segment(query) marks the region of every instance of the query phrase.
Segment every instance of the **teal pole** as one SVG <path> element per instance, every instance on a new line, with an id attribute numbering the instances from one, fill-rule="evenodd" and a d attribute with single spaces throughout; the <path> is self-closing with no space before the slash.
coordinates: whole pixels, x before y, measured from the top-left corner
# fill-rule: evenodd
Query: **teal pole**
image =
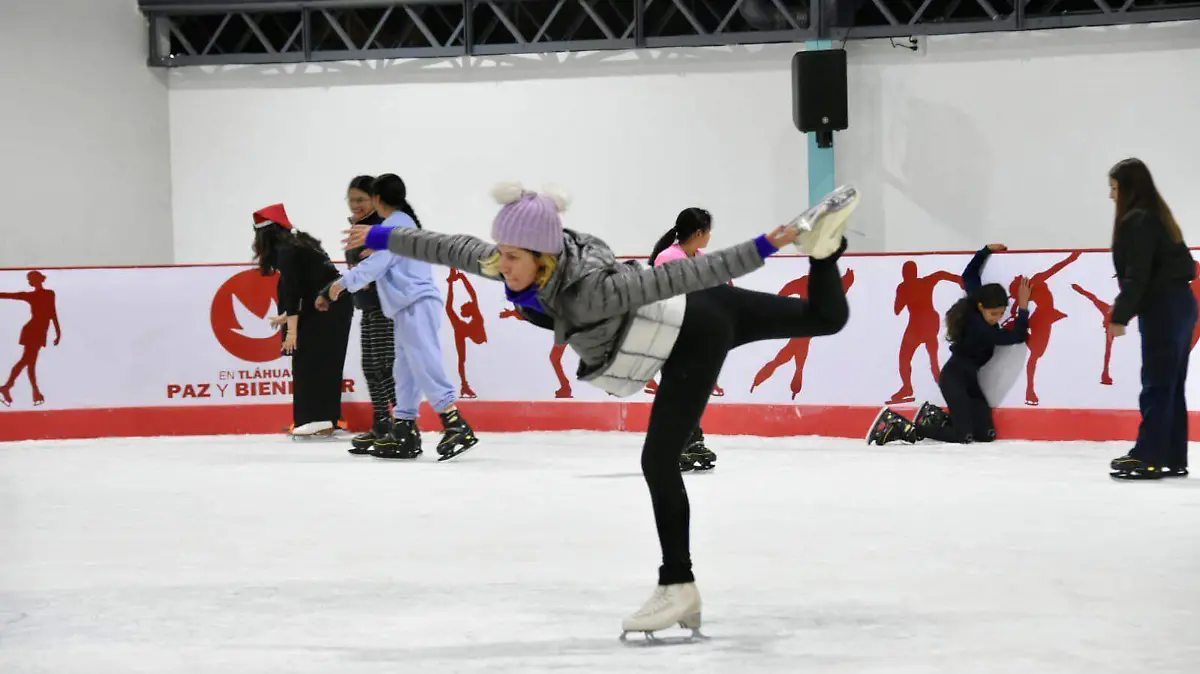
<path id="1" fill-rule="evenodd" d="M 807 133 L 808 139 L 807 167 L 808 171 L 809 205 L 814 205 L 822 198 L 836 188 L 834 151 L 834 147 L 824 148 L 818 147 L 815 133 Z M 833 44 L 831 40 L 808 41 L 805 46 L 807 50 L 814 50 L 831 49 Z"/>

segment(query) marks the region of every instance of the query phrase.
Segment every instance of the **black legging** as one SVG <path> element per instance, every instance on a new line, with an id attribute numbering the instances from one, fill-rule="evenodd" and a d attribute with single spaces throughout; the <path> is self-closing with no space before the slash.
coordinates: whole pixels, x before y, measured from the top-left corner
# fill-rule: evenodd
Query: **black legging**
<path id="1" fill-rule="evenodd" d="M 373 408 L 373 419 L 375 423 L 391 419 L 391 409 L 396 404 L 393 370 L 395 354 L 395 346 L 394 323 L 377 308 L 370 308 L 363 311 L 360 326 L 361 352 L 361 363 Z"/>
<path id="2" fill-rule="evenodd" d="M 328 311 L 322 312 L 305 307 L 300 314 L 298 324 L 297 348 L 292 357 L 293 391 L 293 423 L 298 427 L 307 423 L 328 421 L 335 424 L 342 419 L 341 404 L 343 373 L 354 309 L 347 293 L 332 304 Z"/>
<path id="3" fill-rule="evenodd" d="M 727 286 L 721 286 L 688 295 L 684 321 L 673 351 L 664 365 L 642 453 L 642 469 L 650 491 L 663 558 L 659 573 L 659 585 L 692 582 L 689 537 L 689 503 L 679 465 L 680 454 L 699 423 L 729 350 L 756 341 L 836 334 L 846 324 L 849 313 L 836 258 L 810 261 L 809 300 L 781 296 Z"/>
<path id="4" fill-rule="evenodd" d="M 995 438 L 995 430 L 991 408 L 978 382 L 978 369 L 953 355 L 943 368 L 939 380 L 939 386 L 949 412 L 949 424 L 944 427 L 936 426 L 926 426 L 916 429 L 921 437 L 949 443 L 992 442 Z"/>

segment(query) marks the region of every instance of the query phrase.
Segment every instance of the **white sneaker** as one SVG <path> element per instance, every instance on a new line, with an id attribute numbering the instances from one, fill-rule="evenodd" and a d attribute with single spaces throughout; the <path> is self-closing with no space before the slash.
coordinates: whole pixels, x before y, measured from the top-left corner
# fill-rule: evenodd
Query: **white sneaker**
<path id="1" fill-rule="evenodd" d="M 623 639 L 628 632 L 644 632 L 648 633 L 665 629 L 677 624 L 695 633 L 701 626 L 701 598 L 695 583 L 683 583 L 656 587 L 653 594 L 639 610 L 622 621 Z"/>
<path id="2" fill-rule="evenodd" d="M 322 435 L 330 435 L 335 431 L 332 422 L 326 421 L 317 421 L 308 423 L 295 428 L 291 432 L 292 436 L 306 437 Z"/>
<path id="3" fill-rule="evenodd" d="M 801 231 L 794 243 L 795 247 L 801 252 L 815 259 L 825 259 L 838 251 L 850 216 L 858 204 L 859 194 L 854 186 L 846 185 L 840 187 L 789 223 Z"/>

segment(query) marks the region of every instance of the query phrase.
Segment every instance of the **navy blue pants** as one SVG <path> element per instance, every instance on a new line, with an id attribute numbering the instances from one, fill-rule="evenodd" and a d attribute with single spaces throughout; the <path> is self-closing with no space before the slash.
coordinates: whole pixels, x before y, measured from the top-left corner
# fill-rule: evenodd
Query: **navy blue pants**
<path id="1" fill-rule="evenodd" d="M 1139 400 L 1142 418 L 1135 446 L 1130 455 L 1148 464 L 1183 469 L 1188 466 L 1188 412 L 1185 393 L 1191 338 L 1197 319 L 1197 304 L 1189 286 L 1182 284 L 1168 289 L 1149 289 L 1138 314 L 1138 325 L 1142 341 L 1142 389 Z"/>

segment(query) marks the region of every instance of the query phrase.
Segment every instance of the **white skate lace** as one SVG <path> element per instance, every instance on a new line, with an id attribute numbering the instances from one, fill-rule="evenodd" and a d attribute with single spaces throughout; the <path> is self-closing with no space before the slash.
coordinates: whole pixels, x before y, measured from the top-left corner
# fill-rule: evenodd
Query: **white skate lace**
<path id="1" fill-rule="evenodd" d="M 670 601 L 665 587 L 660 586 L 655 591 L 651 598 L 635 613 L 635 617 L 642 617 L 655 614 L 659 612 L 670 604 Z"/>

